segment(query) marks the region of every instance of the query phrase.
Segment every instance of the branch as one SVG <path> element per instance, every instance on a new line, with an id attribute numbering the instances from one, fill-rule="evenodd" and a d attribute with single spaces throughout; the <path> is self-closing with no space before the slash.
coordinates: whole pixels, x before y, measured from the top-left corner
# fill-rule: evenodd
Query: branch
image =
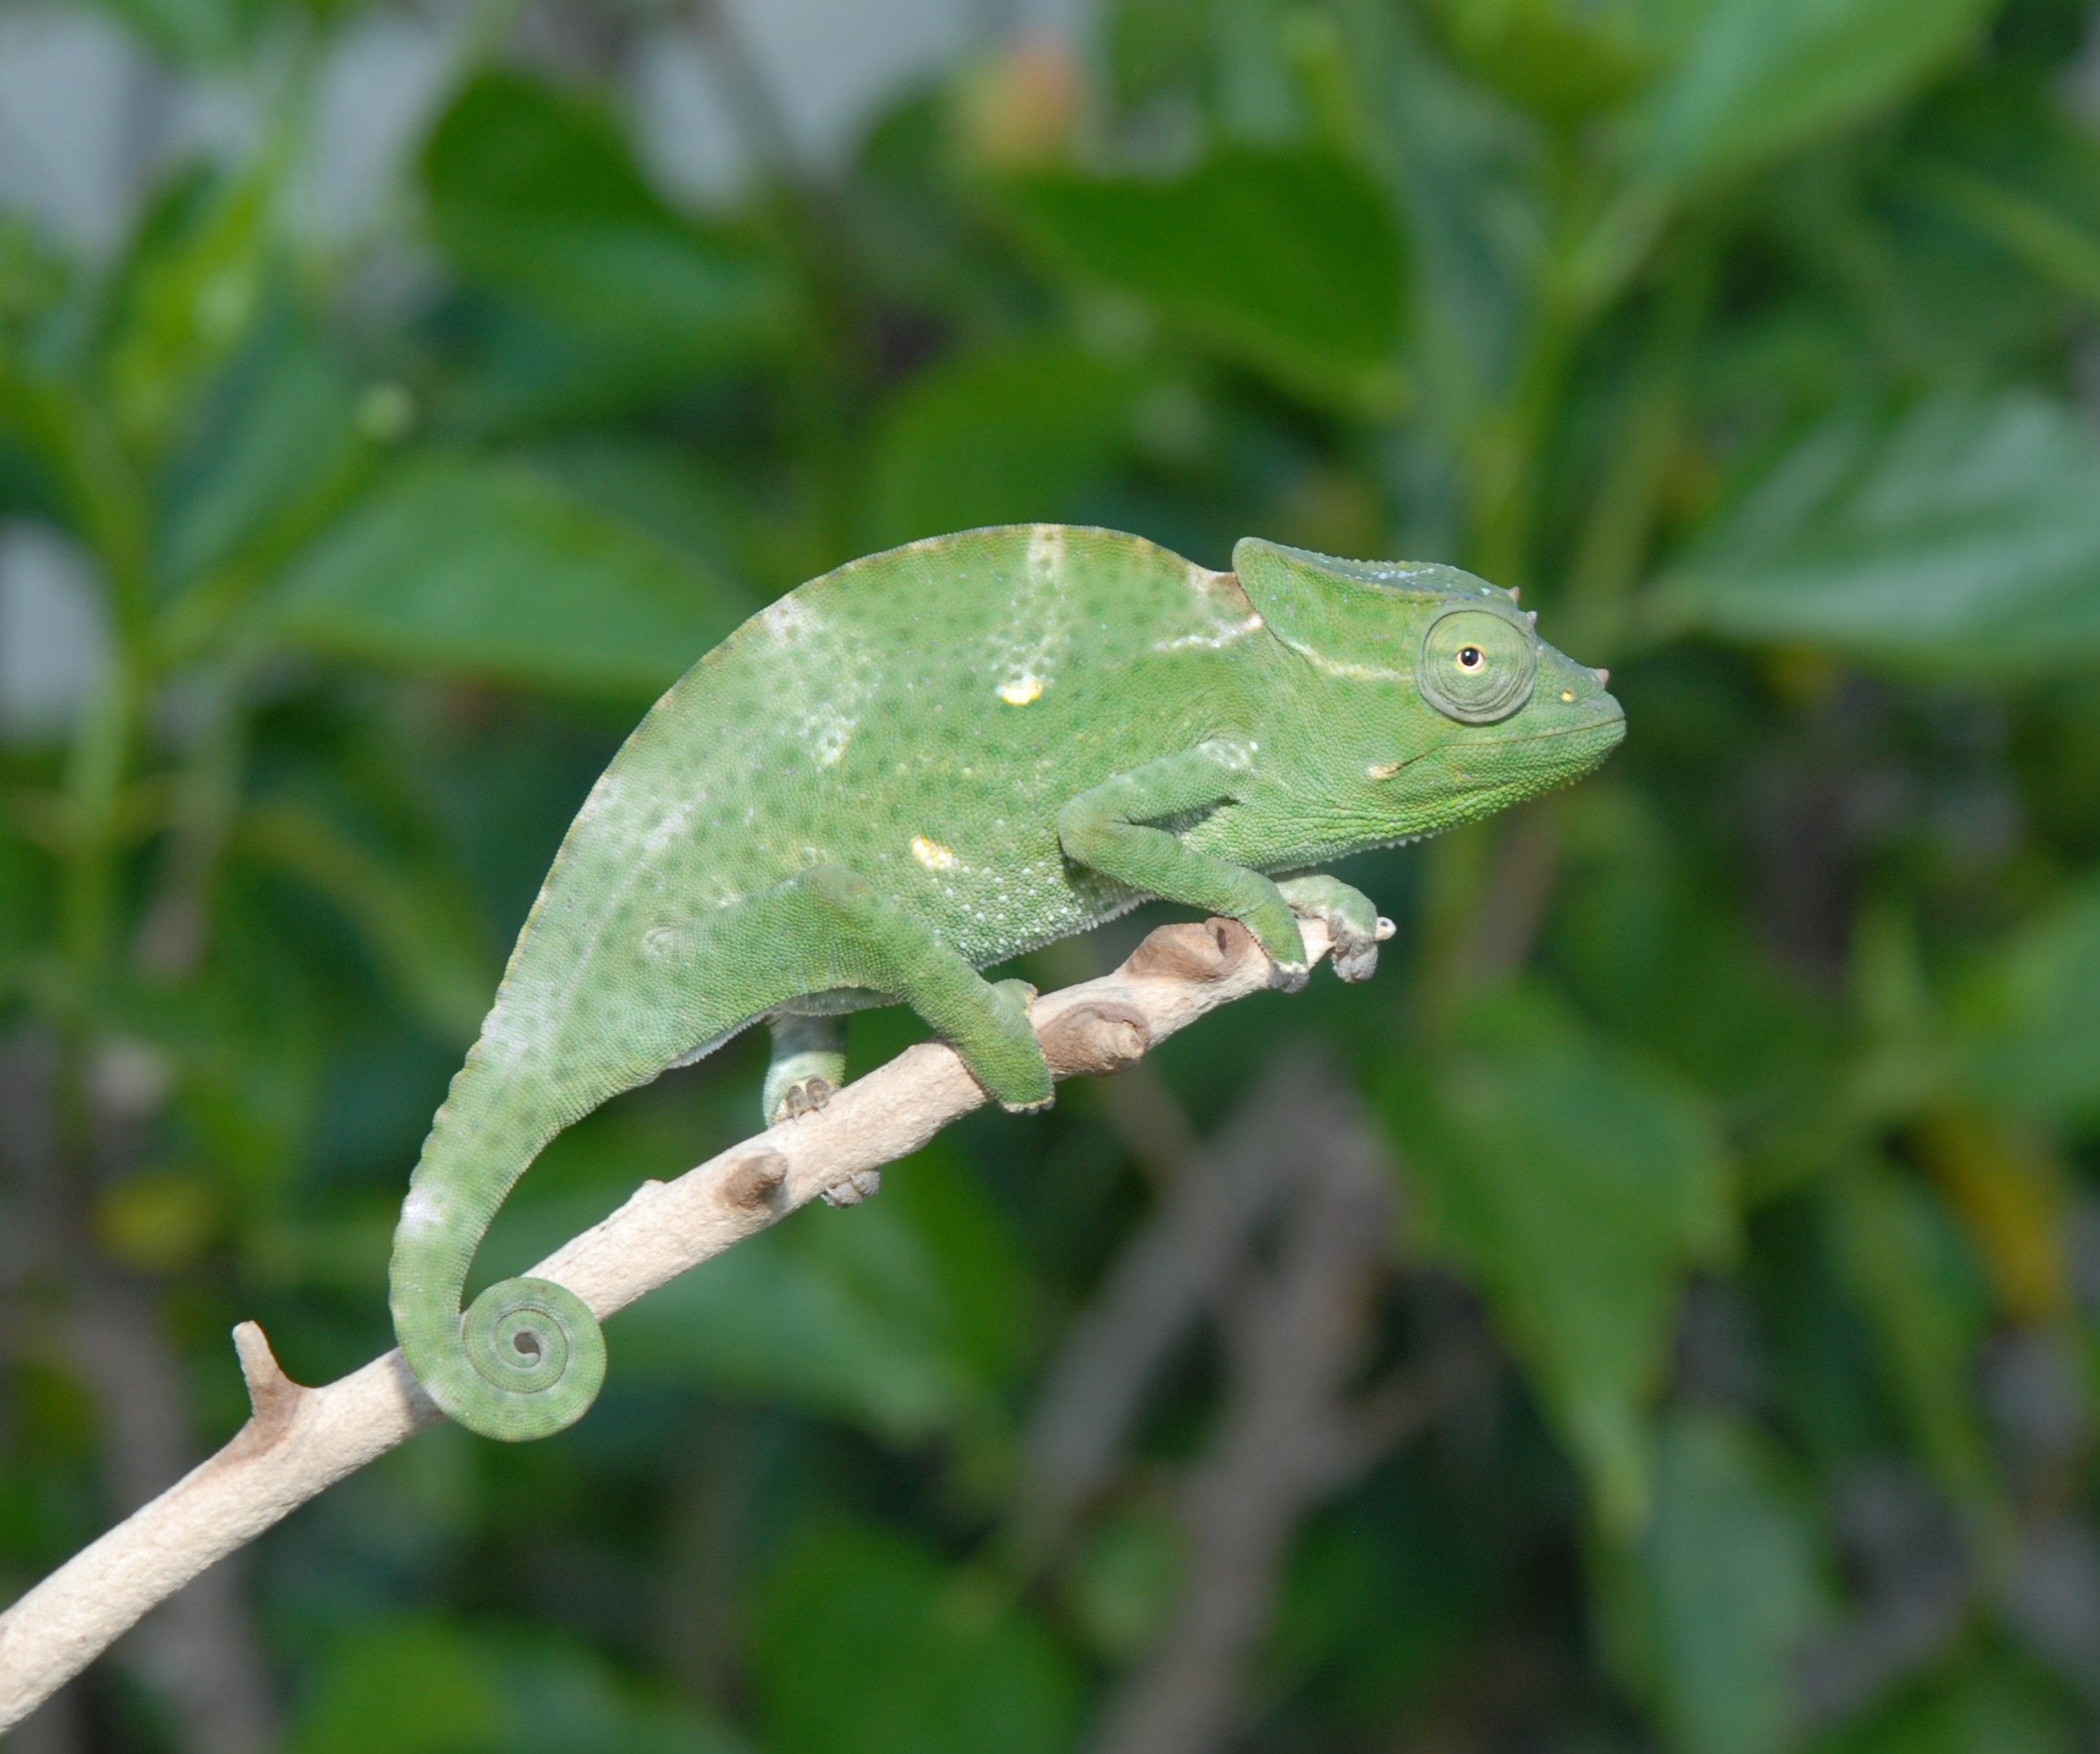
<path id="1" fill-rule="evenodd" d="M 77 1555 L 0 1614 L 0 1733 L 11 1728 L 158 1603 L 324 1489 L 442 1418 L 395 1350 L 323 1388 L 302 1387 L 282 1374 L 259 1326 L 243 1322 L 234 1334 L 253 1410 L 251 1419 L 222 1450 Z M 908 1154 L 988 1099 L 946 1045 L 921 1044 L 836 1094 L 823 1110 L 771 1128 L 667 1183 L 647 1183 L 619 1210 L 530 1270 L 572 1289 L 601 1321 L 825 1192 Z M 1214 1008 L 1272 986 L 1275 968 L 1237 923 L 1217 920 L 1159 928 L 1113 973 L 1041 997 L 1031 1016 L 1054 1076 L 1094 1075 L 1119 1069 Z M 1309 961 L 1331 948 L 1323 927 L 1302 925 Z"/>
<path id="2" fill-rule="evenodd" d="M 1232 1386 L 1213 1452 L 1191 1479 L 1185 1503 L 1191 1563 L 1178 1612 L 1157 1648 L 1113 1701 L 1094 1743 L 1095 1754 L 1203 1754 L 1224 1744 L 1237 1714 L 1245 1670 L 1270 1619 L 1278 1578 L 1301 1518 L 1369 1457 L 1345 1439 L 1348 1384 L 1368 1343 L 1374 1288 L 1390 1248 L 1394 1183 L 1374 1133 L 1348 1090 L 1309 1061 L 1272 1074 L 1298 1110 L 1296 1149 L 1272 1161 L 1287 1197 L 1274 1261 L 1237 1289 L 1242 1308 L 1225 1331 Z"/>
<path id="3" fill-rule="evenodd" d="M 1155 1375 L 1208 1306 L 1222 1325 L 1236 1326 L 1231 1297 L 1247 1263 L 1253 1232 L 1283 1197 L 1302 1146 L 1307 1110 L 1302 1068 L 1273 1070 L 1221 1132 L 1214 1150 L 1197 1139 L 1170 1092 L 1141 1068 L 1102 1088 L 1103 1106 L 1125 1148 L 1163 1190 L 1154 1215 L 1119 1253 L 1089 1305 L 1073 1320 L 1046 1375 L 1024 1437 L 1027 1546 L 1042 1552 L 1065 1523 L 1109 1483 Z"/>

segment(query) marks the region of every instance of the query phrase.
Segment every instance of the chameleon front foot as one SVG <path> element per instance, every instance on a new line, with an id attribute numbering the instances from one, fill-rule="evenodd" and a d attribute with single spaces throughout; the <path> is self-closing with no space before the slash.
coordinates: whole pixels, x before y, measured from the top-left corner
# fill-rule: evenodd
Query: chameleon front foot
<path id="1" fill-rule="evenodd" d="M 1360 891 L 1328 875 L 1315 874 L 1282 880 L 1277 886 L 1295 916 L 1317 921 L 1326 928 L 1332 944 L 1332 962 L 1338 977 L 1349 983 L 1368 980 L 1376 972 L 1379 943 L 1393 936 L 1394 924 L 1379 914 L 1374 904 Z"/>
<path id="2" fill-rule="evenodd" d="M 820 1190 L 820 1198 L 828 1205 L 837 1208 L 852 1207 L 873 1197 L 880 1191 L 881 1176 L 879 1169 L 854 1170 L 840 1181 Z"/>

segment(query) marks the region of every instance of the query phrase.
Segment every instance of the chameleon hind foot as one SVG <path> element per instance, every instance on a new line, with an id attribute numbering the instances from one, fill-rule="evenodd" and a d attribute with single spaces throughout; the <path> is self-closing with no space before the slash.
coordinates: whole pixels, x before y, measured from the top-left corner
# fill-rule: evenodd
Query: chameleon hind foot
<path id="1" fill-rule="evenodd" d="M 1026 1067 L 1026 1074 L 1032 1083 L 1038 1072 L 1043 1094 L 1038 1098 L 1030 1094 L 1015 1100 L 995 1089 L 991 1092 L 1007 1113 L 1031 1114 L 1046 1111 L 1054 1103 L 1054 1086 L 1034 1037 L 1028 1015 L 1039 994 L 1036 987 L 1024 979 L 1010 979 L 994 983 L 992 989 L 1003 1008 L 1017 1016 L 1030 1047 L 1034 1048 L 1033 1064 Z"/>
<path id="2" fill-rule="evenodd" d="M 826 1106 L 837 1088 L 823 1076 L 813 1076 L 791 1084 L 779 1098 L 773 1115 L 773 1122 L 798 1118 L 815 1112 Z"/>
<path id="3" fill-rule="evenodd" d="M 842 867 L 818 865 L 737 906 L 740 937 L 775 945 L 779 970 L 793 972 L 798 963 L 807 978 L 802 997 L 857 990 L 906 1003 L 959 1055 L 974 1079 L 1003 1107 L 1017 1112 L 1046 1106 L 1054 1095 L 1053 1080 L 1026 1015 L 1032 991 L 1022 982 L 988 983 L 966 960 L 920 920 L 858 873 Z M 776 1050 L 766 1083 L 764 1107 L 769 1123 L 791 1085 L 815 1074 L 835 1085 L 842 1081 L 844 1036 L 839 1017 L 798 1014 L 791 998 L 770 1016 Z"/>
<path id="4" fill-rule="evenodd" d="M 812 1113 L 824 1107 L 845 1081 L 846 1027 L 842 1015 L 780 1012 L 769 1018 L 772 1051 L 762 1095 L 763 1124 L 770 1126 Z"/>

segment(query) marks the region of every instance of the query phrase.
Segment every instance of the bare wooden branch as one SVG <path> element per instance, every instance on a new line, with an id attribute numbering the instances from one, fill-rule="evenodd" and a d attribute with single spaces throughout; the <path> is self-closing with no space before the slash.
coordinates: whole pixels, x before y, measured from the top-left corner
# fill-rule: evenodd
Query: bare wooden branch
<path id="1" fill-rule="evenodd" d="M 243 1322 L 235 1339 L 254 1412 L 222 1451 L 78 1554 L 0 1614 L 0 1732 L 11 1728 L 154 1606 L 319 1493 L 442 1418 L 395 1351 L 324 1387 L 303 1388 L 283 1376 L 259 1328 Z M 531 1270 L 574 1291 L 601 1320 L 832 1189 L 905 1156 L 988 1099 L 949 1048 L 932 1043 L 916 1046 L 835 1095 L 826 1107 L 741 1143 L 669 1183 L 648 1183 L 616 1212 Z M 1054 1076 L 1091 1075 L 1116 1070 L 1214 1008 L 1275 985 L 1275 967 L 1238 924 L 1218 920 L 1159 928 L 1114 972 L 1041 997 L 1031 1015 Z M 1303 925 L 1309 960 L 1331 948 L 1323 928 Z"/>
<path id="2" fill-rule="evenodd" d="M 1363 1459 L 1341 1440 L 1348 1422 L 1347 1388 L 1367 1344 L 1374 1288 L 1389 1255 L 1394 1185 L 1380 1145 L 1350 1092 L 1314 1062 L 1274 1073 L 1298 1118 L 1295 1149 L 1269 1154 L 1283 1200 L 1275 1260 L 1236 1285 L 1242 1320 L 1223 1323 L 1231 1385 L 1213 1452 L 1191 1477 L 1184 1506 L 1189 1532 L 1189 1571 L 1179 1607 L 1158 1646 L 1112 1701 L 1093 1744 L 1094 1754 L 1205 1754 L 1225 1744 L 1238 1713 L 1249 1662 L 1267 1625 L 1289 1539 L 1308 1510 L 1342 1483 L 1344 1468 Z"/>

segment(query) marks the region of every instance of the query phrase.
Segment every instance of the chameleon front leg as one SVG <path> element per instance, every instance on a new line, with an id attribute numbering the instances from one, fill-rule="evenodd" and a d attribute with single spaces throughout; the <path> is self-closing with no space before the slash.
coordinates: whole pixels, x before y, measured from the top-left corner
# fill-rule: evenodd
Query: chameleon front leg
<path id="1" fill-rule="evenodd" d="M 1295 914 L 1286 894 L 1267 876 L 1186 846 L 1176 833 L 1148 823 L 1231 800 L 1252 773 L 1252 754 L 1244 744 L 1216 738 L 1112 777 L 1072 798 L 1058 813 L 1060 844 L 1074 861 L 1149 895 L 1234 918 L 1247 927 L 1276 965 L 1279 984 L 1289 991 L 1303 987 L 1309 970 Z"/>
<path id="2" fill-rule="evenodd" d="M 755 995 L 769 1008 L 796 997 L 851 987 L 867 989 L 908 1004 L 957 1052 L 977 1081 L 1009 1110 L 1027 1111 L 1048 1106 L 1054 1094 L 1051 1074 L 1027 1018 L 1029 991 L 1021 982 L 989 983 L 927 926 L 855 871 L 820 865 L 695 922 L 690 947 L 696 965 L 708 968 L 748 967 L 769 991 Z"/>
<path id="3" fill-rule="evenodd" d="M 762 1096 L 762 1110 L 767 1126 L 820 1107 L 843 1084 L 846 1059 L 846 1024 L 844 1015 L 806 1014 L 783 1009 L 769 1016 L 771 1050 Z"/>

